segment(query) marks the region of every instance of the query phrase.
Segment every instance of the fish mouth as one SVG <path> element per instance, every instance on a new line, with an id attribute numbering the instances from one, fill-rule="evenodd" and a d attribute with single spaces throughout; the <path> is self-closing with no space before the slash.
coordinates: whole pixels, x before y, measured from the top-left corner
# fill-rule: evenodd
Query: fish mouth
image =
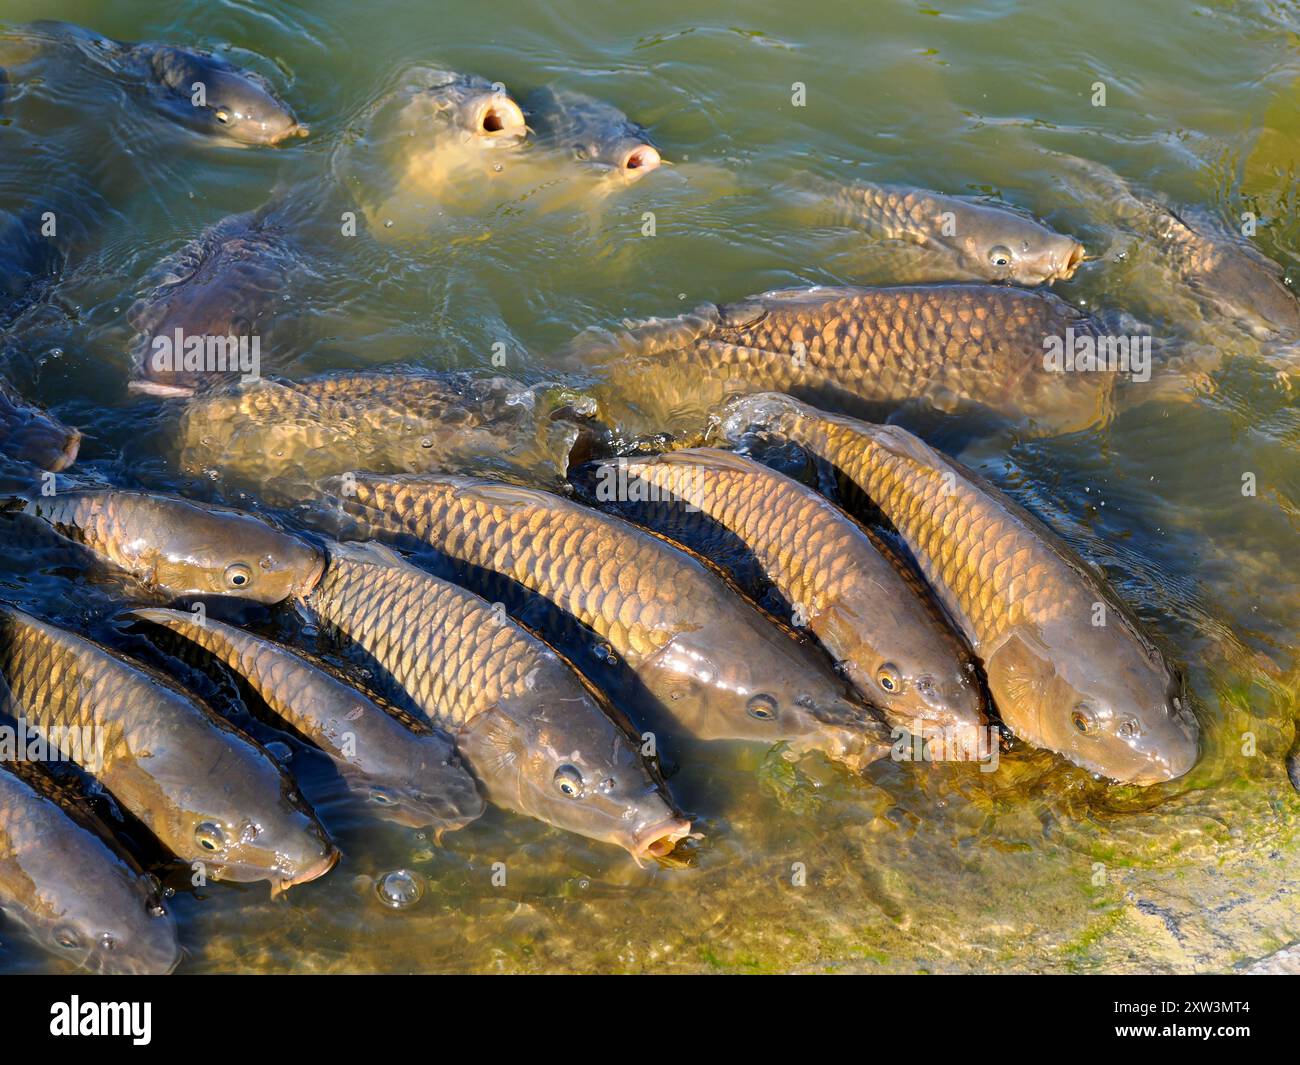
<path id="1" fill-rule="evenodd" d="M 662 160 L 659 151 L 649 144 L 641 144 L 633 148 L 623 157 L 620 168 L 623 173 L 630 178 L 637 178 L 661 166 Z"/>
<path id="2" fill-rule="evenodd" d="M 299 597 L 305 597 L 315 590 L 324 574 L 328 561 L 325 551 L 315 548 L 315 559 L 312 569 L 299 586 L 295 594 Z"/>
<path id="3" fill-rule="evenodd" d="M 1064 259 L 1050 276 L 1048 280 L 1067 280 L 1071 278 L 1079 267 L 1086 259 L 1086 250 L 1082 244 L 1075 241 Z"/>
<path id="4" fill-rule="evenodd" d="M 272 880 L 271 898 L 278 898 L 291 888 L 320 878 L 330 871 L 337 863 L 342 853 L 333 845 L 317 860 L 291 875 L 283 875 Z"/>
<path id="5" fill-rule="evenodd" d="M 526 132 L 526 119 L 519 105 L 507 96 L 494 98 L 482 110 L 478 119 L 476 132 L 483 136 L 491 138 L 520 137 Z"/>
<path id="6" fill-rule="evenodd" d="M 82 433 L 75 429 L 70 429 L 60 453 L 52 460 L 49 468 L 51 472 L 60 472 L 71 466 L 76 460 L 83 437 Z"/>
<path id="7" fill-rule="evenodd" d="M 645 857 L 658 858 L 664 857 L 674 849 L 676 843 L 690 834 L 691 822 L 681 817 L 670 817 L 638 831 L 635 835 L 634 843 L 630 850 L 634 857 L 638 859 Z"/>

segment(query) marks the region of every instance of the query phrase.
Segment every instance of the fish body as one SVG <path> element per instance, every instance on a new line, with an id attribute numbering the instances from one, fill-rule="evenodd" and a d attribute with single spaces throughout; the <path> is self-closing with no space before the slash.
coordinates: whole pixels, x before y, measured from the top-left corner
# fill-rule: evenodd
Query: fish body
<path id="1" fill-rule="evenodd" d="M 210 618 L 199 619 L 192 612 L 158 608 L 136 610 L 132 614 L 181 634 L 237 672 L 282 722 L 330 756 L 356 794 L 375 804 L 381 818 L 414 827 L 433 827 L 440 833 L 462 827 L 482 814 L 483 804 L 473 779 L 458 761 L 453 743 L 444 733 L 416 734 L 357 690 L 289 648 Z"/>
<path id="2" fill-rule="evenodd" d="M 54 956 L 91 971 L 114 974 L 169 974 L 180 959 L 175 922 L 163 909 L 151 881 L 87 825 L 74 818 L 40 788 L 0 766 L 0 911 L 24 928 L 33 939 Z"/>
<path id="3" fill-rule="evenodd" d="M 372 661 L 376 672 L 434 723 L 454 736 L 458 749 L 493 803 L 585 836 L 615 843 L 636 856 L 667 854 L 690 828 L 647 765 L 625 723 L 616 722 L 555 651 L 478 596 L 413 567 L 378 545 L 330 544 L 328 565 L 318 586 L 304 601 L 318 616 Z"/>
<path id="4" fill-rule="evenodd" d="M 58 739 L 60 749 L 88 773 L 180 860 L 200 864 L 210 878 L 240 881 L 271 880 L 276 891 L 323 876 L 339 855 L 289 778 L 258 744 L 217 718 L 161 676 L 93 642 L 11 607 L 0 606 L 0 669 L 13 695 L 8 713 Z"/>
<path id="5" fill-rule="evenodd" d="M 734 534 L 787 604 L 799 625 L 808 628 L 832 655 L 864 699 L 880 707 L 890 721 L 915 731 L 973 728 L 982 723 L 982 698 L 973 660 L 937 610 L 926 602 L 924 585 L 906 573 L 881 542 L 817 492 L 749 458 L 727 451 L 705 448 L 672 452 L 652 459 L 626 458 L 602 470 L 640 480 L 657 490 L 657 498 L 685 505 L 698 514 L 697 522 L 682 514 L 665 533 L 692 547 L 706 548 L 712 525 Z M 691 537 L 696 529 L 704 539 L 697 544 Z M 612 477 L 605 477 L 606 486 L 617 487 Z"/>
<path id="6" fill-rule="evenodd" d="M 308 590 L 319 577 L 324 561 L 319 549 L 245 512 L 147 492 L 111 489 L 64 490 L 51 496 L 32 495 L 25 503 L 25 513 L 42 519 L 65 537 L 83 545 L 129 574 L 146 587 L 171 596 L 227 595 L 273 604 Z"/>
<path id="7" fill-rule="evenodd" d="M 646 130 L 612 105 L 581 93 L 547 87 L 532 92 L 524 101 L 524 110 L 541 144 L 571 153 L 575 160 L 607 168 L 627 181 L 636 180 L 658 167 L 662 161 Z"/>
<path id="8" fill-rule="evenodd" d="M 1110 588 L 1060 539 L 1016 503 L 899 427 L 874 425 L 818 411 L 786 396 L 771 394 L 737 399 L 723 416 L 724 433 L 733 440 L 754 426 L 801 444 L 859 488 L 892 525 L 983 664 L 995 704 L 1005 724 L 1028 743 L 1056 751 L 1077 764 L 1113 780 L 1147 785 L 1176 778 L 1192 769 L 1198 754 L 1197 728 L 1179 677 Z"/>
<path id="9" fill-rule="evenodd" d="M 624 521 L 548 493 L 454 476 L 386 478 L 358 473 L 336 497 L 356 527 L 375 537 L 411 538 L 430 545 L 458 565 L 495 574 L 536 594 L 605 642 L 680 725 L 699 738 L 787 742 L 794 753 L 816 749 L 857 769 L 887 751 L 885 727 L 854 699 L 818 652 L 747 602 L 699 559 Z"/>
<path id="10" fill-rule="evenodd" d="M 1060 235 L 1032 218 L 997 205 L 920 189 L 861 182 L 842 186 L 818 181 L 817 186 L 820 216 L 832 224 L 853 226 L 880 240 L 900 241 L 936 254 L 950 280 L 976 280 L 1033 286 L 1071 278 L 1084 258 L 1086 249 L 1071 237 Z"/>
<path id="11" fill-rule="evenodd" d="M 618 412 L 633 406 L 653 421 L 657 411 L 669 419 L 675 409 L 716 403 L 736 394 L 767 390 L 830 396 L 839 407 L 894 406 L 921 399 L 944 411 L 976 406 L 1047 432 L 1067 432 L 1107 421 L 1117 374 L 1113 369 L 1076 369 L 1049 356 L 1101 335 L 1098 322 L 1048 292 L 978 284 L 948 284 L 873 288 L 813 288 L 774 291 L 731 305 L 704 305 L 677 319 L 649 321 L 617 334 L 600 331 L 579 337 L 570 352 L 584 363 L 607 362 L 606 383 L 597 392 L 604 406 Z"/>
<path id="12" fill-rule="evenodd" d="M 65 425 L 41 408 L 25 400 L 4 378 L 0 376 L 0 452 L 12 459 L 54 472 L 63 471 L 75 461 L 81 441 L 80 432 Z"/>

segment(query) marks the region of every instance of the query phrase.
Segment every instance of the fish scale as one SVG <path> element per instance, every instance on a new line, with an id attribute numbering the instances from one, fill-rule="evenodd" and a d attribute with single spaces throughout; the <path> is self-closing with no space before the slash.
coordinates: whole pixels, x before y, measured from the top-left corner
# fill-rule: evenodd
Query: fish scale
<path id="1" fill-rule="evenodd" d="M 334 554 L 320 583 L 306 601 L 316 611 L 374 657 L 434 720 L 460 727 L 508 694 L 523 695 L 529 690 L 529 676 L 538 670 L 558 668 L 560 660 L 511 622 L 500 620 L 489 603 L 458 587 L 418 571 L 370 566 Z M 441 638 L 421 640 L 422 631 Z M 418 657 L 410 650 L 416 645 L 423 650 Z"/>
<path id="2" fill-rule="evenodd" d="M 920 586 L 878 540 L 813 490 L 744 456 L 711 448 L 676 451 L 653 460 L 619 459 L 619 468 L 700 511 L 698 519 L 688 514 L 663 531 L 700 550 L 709 549 L 693 537 L 709 538 L 712 524 L 735 535 L 800 620 L 838 660 L 858 689 L 902 725 L 977 725 L 981 719 L 981 700 L 971 659 Z M 882 688 L 876 675 L 885 667 L 900 676 L 891 680 L 893 691 Z M 641 512 L 653 529 L 660 507 Z"/>

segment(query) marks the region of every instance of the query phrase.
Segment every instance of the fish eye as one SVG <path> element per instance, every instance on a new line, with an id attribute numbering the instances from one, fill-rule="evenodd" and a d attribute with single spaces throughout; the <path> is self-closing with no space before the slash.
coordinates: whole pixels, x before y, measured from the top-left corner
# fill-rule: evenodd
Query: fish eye
<path id="1" fill-rule="evenodd" d="M 1095 719 L 1090 709 L 1085 704 L 1079 704 L 1072 713 L 1071 720 L 1076 730 L 1082 734 L 1089 734 L 1095 727 Z"/>
<path id="2" fill-rule="evenodd" d="M 554 782 L 561 793 L 570 798 L 577 798 L 581 796 L 583 788 L 583 777 L 577 768 L 568 764 L 559 766 L 554 775 Z"/>
<path id="3" fill-rule="evenodd" d="M 242 563 L 234 563 L 227 567 L 224 574 L 225 583 L 228 587 L 236 589 L 247 587 L 252 582 L 253 574 L 251 568 Z"/>
<path id="4" fill-rule="evenodd" d="M 398 801 L 386 790 L 379 787 L 371 788 L 370 797 L 373 801 L 382 806 L 396 806 Z"/>
<path id="5" fill-rule="evenodd" d="M 891 694 L 896 694 L 902 689 L 903 683 L 898 667 L 892 663 L 885 663 L 879 667 L 876 677 L 878 683 L 885 692 Z"/>
<path id="6" fill-rule="evenodd" d="M 231 120 L 231 115 L 229 111 L 223 108 L 215 110 L 215 116 L 218 122 L 222 124 L 228 124 Z"/>
<path id="7" fill-rule="evenodd" d="M 109 932 L 105 932 L 100 935 L 99 940 L 100 947 L 105 951 L 112 951 L 116 945 L 116 941 L 113 935 Z"/>
<path id="8" fill-rule="evenodd" d="M 72 950 L 81 947 L 81 938 L 76 929 L 70 926 L 64 925 L 56 929 L 52 935 L 57 945 L 65 949 Z"/>
<path id="9" fill-rule="evenodd" d="M 1010 265 L 1012 258 L 1012 252 L 1006 246 L 998 245 L 990 249 L 988 257 L 991 263 L 996 266 L 1002 267 Z"/>
<path id="10" fill-rule="evenodd" d="M 778 703 L 771 695 L 760 693 L 751 697 L 746 704 L 746 709 L 749 715 L 759 720 L 767 721 L 776 720 L 778 713 Z"/>
<path id="11" fill-rule="evenodd" d="M 195 840 L 202 849 L 211 852 L 217 852 L 225 847 L 225 839 L 220 827 L 211 822 L 201 822 L 195 829 Z"/>
<path id="12" fill-rule="evenodd" d="M 1127 718 L 1120 723 L 1118 730 L 1118 734 L 1124 738 L 1135 738 L 1141 734 L 1141 728 L 1139 722 L 1134 718 Z"/>

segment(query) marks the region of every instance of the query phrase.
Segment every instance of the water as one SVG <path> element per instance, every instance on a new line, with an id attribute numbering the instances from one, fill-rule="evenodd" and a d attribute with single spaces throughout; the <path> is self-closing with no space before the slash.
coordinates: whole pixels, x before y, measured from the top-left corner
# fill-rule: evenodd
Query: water
<path id="1" fill-rule="evenodd" d="M 90 479 L 211 494 L 212 484 L 177 473 L 174 407 L 126 393 L 126 310 L 156 262 L 225 214 L 259 207 L 274 189 L 317 202 L 331 226 L 341 208 L 384 213 L 384 170 L 347 152 L 366 139 L 366 114 L 403 70 L 433 63 L 502 80 L 517 94 L 552 80 L 609 99 L 651 129 L 671 166 L 612 196 L 567 179 L 530 184 L 527 173 L 467 190 L 425 229 L 331 245 L 300 305 L 311 340 L 281 353 L 288 374 L 403 362 L 431 369 L 492 368 L 531 383 L 555 377 L 554 352 L 578 330 L 790 285 L 888 279 L 845 233 L 803 225 L 776 188 L 800 171 L 1003 196 L 1099 251 L 1115 236 L 1104 219 L 1085 214 L 1040 147 L 1097 159 L 1179 203 L 1263 219 L 1257 244 L 1290 271 L 1300 267 L 1296 144 L 1300 142 L 1300 23 L 1290 2 L 1012 3 L 750 3 L 737 15 L 717 4 L 595 5 L 473 5 L 185 3 L 164 19 L 153 5 L 0 1 L 0 22 L 60 17 L 122 39 L 222 45 L 275 80 L 313 135 L 281 150 L 214 147 L 140 113 L 129 101 L 54 84 L 14 103 L 40 127 L 0 127 L 0 208 L 21 206 L 33 191 L 88 178 L 105 198 L 81 269 L 5 335 L 7 374 L 87 436 L 76 472 Z M 1104 570 L 1187 669 L 1202 730 L 1202 761 L 1187 778 L 1150 790 L 1107 786 L 1045 754 L 1015 748 L 992 775 L 968 765 L 875 765 L 860 783 L 823 764 L 790 765 L 757 749 L 671 741 L 672 789 L 705 834 L 686 868 L 636 867 L 624 854 L 498 811 L 442 842 L 366 818 L 348 805 L 322 757 L 297 747 L 289 763 L 345 853 L 331 875 L 272 903 L 263 884 L 190 888 L 183 873 L 169 873 L 189 971 L 1230 970 L 1300 939 L 1300 805 L 1281 766 L 1296 720 L 1300 409 L 1245 342 L 1204 397 L 1131 407 L 1110 426 L 1057 439 L 966 436 L 964 457 L 1046 518 Z M 13 546 L 0 575 L 0 595 L 94 629 L 114 609 L 111 586 L 69 583 L 69 570 L 35 549 Z M 1090 265 L 1056 291 L 1077 304 L 1143 310 L 1159 335 L 1182 336 L 1205 324 L 1174 313 L 1140 259 Z M 6 942 L 0 968 L 36 972 L 53 964 L 21 944 Z M 793 83 L 806 85 L 806 107 L 791 106 Z M 1107 107 L 1090 104 L 1097 81 L 1107 85 Z M 645 212 L 654 212 L 656 236 L 642 236 Z"/>

